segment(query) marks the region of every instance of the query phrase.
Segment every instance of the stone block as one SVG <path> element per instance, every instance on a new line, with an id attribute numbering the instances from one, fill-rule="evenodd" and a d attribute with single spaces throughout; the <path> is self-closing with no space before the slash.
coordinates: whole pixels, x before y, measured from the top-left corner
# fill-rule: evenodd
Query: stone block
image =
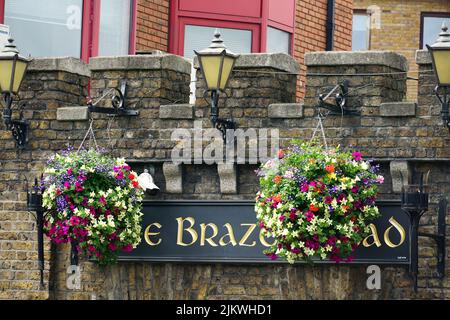
<path id="1" fill-rule="evenodd" d="M 172 105 L 162 105 L 160 106 L 159 117 L 162 119 L 192 119 L 193 117 L 193 105 L 189 104 L 174 104 Z"/>
<path id="2" fill-rule="evenodd" d="M 405 182 L 405 185 L 408 181 L 411 175 L 411 169 L 408 161 L 391 161 L 390 164 L 390 170 L 392 181 L 392 186 L 393 192 L 398 193 L 402 192 L 402 187 Z"/>
<path id="3" fill-rule="evenodd" d="M 373 51 L 347 52 L 332 51 L 328 52 L 321 52 L 305 53 L 305 65 L 309 67 L 314 66 L 347 66 L 368 65 L 387 66 L 402 71 L 408 71 L 408 61 L 403 55 L 390 51 Z"/>
<path id="4" fill-rule="evenodd" d="M 275 103 L 277 104 L 273 104 L 269 105 L 268 110 L 268 114 L 269 118 L 303 118 L 303 104 L 299 103 Z"/>
<path id="5" fill-rule="evenodd" d="M 163 164 L 163 173 L 165 178 L 166 186 L 166 191 L 167 193 L 178 194 L 182 193 L 182 168 L 181 164 L 175 164 L 167 162 L 166 162 L 164 163 Z"/>
<path id="6" fill-rule="evenodd" d="M 414 102 L 389 102 L 387 103 L 382 103 L 380 106 L 380 116 L 385 117 L 400 117 L 415 116 L 416 114 L 416 110 L 417 104 Z"/>
<path id="7" fill-rule="evenodd" d="M 88 120 L 88 107 L 86 106 L 74 106 L 72 107 L 62 107 L 57 109 L 57 120 L 60 121 L 81 121 Z"/>
<path id="8" fill-rule="evenodd" d="M 237 175 L 236 166 L 233 164 L 226 163 L 222 164 L 218 164 L 217 167 L 220 180 L 220 189 L 222 194 L 237 194 Z"/>

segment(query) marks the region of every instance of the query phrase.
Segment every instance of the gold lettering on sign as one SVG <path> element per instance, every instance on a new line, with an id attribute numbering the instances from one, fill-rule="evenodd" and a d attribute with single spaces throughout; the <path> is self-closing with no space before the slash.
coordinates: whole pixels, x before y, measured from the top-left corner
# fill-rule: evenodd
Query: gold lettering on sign
<path id="1" fill-rule="evenodd" d="M 196 242 L 198 238 L 198 235 L 196 231 L 192 228 L 195 223 L 195 219 L 192 217 L 184 218 L 180 217 L 176 219 L 178 223 L 177 241 L 177 245 L 184 246 L 190 246 Z M 184 231 L 186 231 L 191 235 L 192 239 L 193 240 L 189 243 L 184 243 L 183 241 L 183 237 Z M 190 227 L 184 228 L 184 221 L 188 221 L 190 223 Z"/>
<path id="2" fill-rule="evenodd" d="M 268 243 L 265 238 L 263 234 L 264 230 L 262 228 L 259 234 L 259 238 L 262 245 L 266 247 L 269 247 L 274 244 L 273 243 L 271 244 Z"/>
<path id="3" fill-rule="evenodd" d="M 379 247 L 382 245 L 377 232 L 376 228 L 374 224 L 370 224 L 369 226 L 371 230 L 372 233 L 363 240 L 363 246 L 365 247 L 369 247 L 373 245 L 374 244 L 376 244 L 377 247 Z M 368 240 L 371 236 L 373 239 L 374 240 L 370 243 L 368 243 Z"/>
<path id="4" fill-rule="evenodd" d="M 150 228 L 153 226 L 154 226 L 159 229 L 161 229 L 162 225 L 158 223 L 153 223 L 149 225 L 148 225 L 144 232 L 144 238 L 147 244 L 151 246 L 156 246 L 160 244 L 162 240 L 161 238 L 158 239 L 156 243 L 152 241 L 151 242 L 150 236 L 155 236 L 160 234 L 160 232 L 150 232 Z"/>
<path id="5" fill-rule="evenodd" d="M 220 246 L 225 246 L 231 243 L 233 247 L 237 245 L 237 241 L 236 241 L 233 229 L 230 223 L 226 223 L 224 226 L 227 230 L 228 232 L 220 238 L 219 242 Z M 226 243 L 225 240 L 227 238 L 229 239 Z"/>
<path id="6" fill-rule="evenodd" d="M 213 240 L 213 238 L 217 236 L 218 232 L 218 227 L 213 223 L 209 223 L 207 224 L 203 223 L 201 224 L 200 225 L 201 229 L 200 246 L 204 246 L 205 244 L 205 240 L 212 246 L 218 246 Z M 207 238 L 206 237 L 206 228 L 209 227 L 213 230 L 213 235 Z"/>
<path id="7" fill-rule="evenodd" d="M 245 243 L 253 231 L 256 227 L 256 224 L 241 224 L 241 226 L 249 226 L 249 227 L 244 235 L 241 239 L 239 243 L 240 246 L 247 246 L 252 247 L 256 245 L 256 241 L 254 241 L 250 244 Z"/>
<path id="8" fill-rule="evenodd" d="M 391 227 L 387 228 L 384 234 L 384 240 L 389 247 L 394 248 L 399 246 L 404 243 L 404 242 L 406 238 L 406 234 L 405 230 L 399 222 L 393 217 L 392 216 L 389 220 L 389 221 L 391 223 Z M 389 235 L 390 231 L 393 227 L 397 230 L 400 235 L 400 240 L 398 244 L 395 244 L 391 242 Z"/>

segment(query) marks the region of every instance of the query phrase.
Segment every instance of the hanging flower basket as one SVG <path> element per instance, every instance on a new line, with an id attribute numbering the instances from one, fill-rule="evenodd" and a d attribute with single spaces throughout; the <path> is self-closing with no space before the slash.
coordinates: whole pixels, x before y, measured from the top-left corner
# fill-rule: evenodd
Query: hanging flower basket
<path id="1" fill-rule="evenodd" d="M 116 262 L 118 254 L 122 251 L 130 252 L 140 243 L 142 208 L 141 203 L 143 196 L 143 192 L 137 181 L 137 175 L 123 159 L 115 159 L 94 150 L 81 150 L 77 151 L 68 150 L 51 158 L 48 162 L 43 177 L 42 186 L 45 190 L 43 194 L 43 206 L 48 212 L 44 223 L 46 235 L 56 244 L 67 243 L 76 243 L 78 252 L 84 253 L 95 260 L 100 264 L 110 264 Z"/>
<path id="2" fill-rule="evenodd" d="M 351 262 L 353 252 L 370 231 L 368 224 L 380 215 L 375 204 L 378 186 L 385 180 L 378 172 L 378 166 L 372 166 L 370 162 L 363 160 L 359 152 L 346 152 L 336 148 L 325 148 L 319 145 L 295 141 L 288 149 L 279 151 L 277 159 L 273 159 L 262 165 L 257 173 L 260 177 L 260 190 L 257 194 L 255 210 L 264 235 L 275 238 L 274 244 L 264 253 L 273 259 L 281 257 L 291 263 L 301 260 L 312 262 L 312 258 Z"/>

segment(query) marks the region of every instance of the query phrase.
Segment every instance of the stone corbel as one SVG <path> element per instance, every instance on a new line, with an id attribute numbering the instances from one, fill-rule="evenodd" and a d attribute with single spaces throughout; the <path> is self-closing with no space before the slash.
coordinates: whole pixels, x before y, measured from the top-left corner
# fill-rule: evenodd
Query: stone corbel
<path id="1" fill-rule="evenodd" d="M 166 186 L 166 192 L 168 193 L 177 194 L 181 194 L 182 192 L 182 168 L 181 164 L 174 164 L 169 162 L 165 162 L 164 164 L 163 162 L 163 173 L 165 178 Z"/>
<path id="2" fill-rule="evenodd" d="M 402 192 L 402 189 L 403 183 L 407 184 L 411 175 L 411 170 L 410 165 L 408 161 L 391 161 L 390 164 L 390 170 L 392 181 L 392 188 L 394 193 L 398 193 Z"/>
<path id="3" fill-rule="evenodd" d="M 236 165 L 232 163 L 231 164 L 225 163 L 223 164 L 219 164 L 217 165 L 218 173 L 220 181 L 220 189 L 222 194 L 237 194 L 237 176 Z"/>

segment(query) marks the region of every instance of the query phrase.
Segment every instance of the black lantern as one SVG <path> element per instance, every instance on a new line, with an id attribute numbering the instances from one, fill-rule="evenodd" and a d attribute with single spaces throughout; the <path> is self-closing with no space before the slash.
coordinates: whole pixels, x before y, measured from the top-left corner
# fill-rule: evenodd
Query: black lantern
<path id="1" fill-rule="evenodd" d="M 232 120 L 219 119 L 219 114 L 218 103 L 219 93 L 224 91 L 227 86 L 233 70 L 236 59 L 240 56 L 227 49 L 222 40 L 220 32 L 216 29 L 213 39 L 209 47 L 198 52 L 194 51 L 198 58 L 200 69 L 205 80 L 207 88 L 206 92 L 211 92 L 211 119 L 213 126 L 221 131 L 224 138 L 226 137 L 226 129 L 235 129 L 236 125 Z"/>
<path id="2" fill-rule="evenodd" d="M 30 60 L 20 55 L 19 52 L 13 42 L 13 39 L 10 38 L 0 54 L 0 90 L 4 99 L 5 107 L 3 114 L 3 119 L 7 129 L 12 131 L 13 136 L 16 141 L 19 148 L 23 148 L 27 141 L 28 123 L 22 119 L 22 112 L 18 120 L 12 120 L 12 108 L 13 96 L 17 94 L 26 72 Z"/>
<path id="3" fill-rule="evenodd" d="M 413 174 L 410 181 L 403 185 L 402 190 L 402 197 L 401 206 L 402 210 L 406 212 L 410 221 L 410 233 L 411 255 L 411 259 L 409 271 L 414 281 L 414 291 L 417 291 L 418 265 L 418 237 L 421 236 L 432 238 L 437 242 L 438 256 L 437 273 L 439 278 L 445 277 L 445 244 L 446 224 L 445 219 L 447 203 L 446 198 L 440 199 L 438 207 L 438 234 L 418 233 L 420 219 L 428 209 L 430 188 L 428 184 L 429 172 L 425 175 L 422 173 L 417 173 Z"/>
<path id="4" fill-rule="evenodd" d="M 442 106 L 442 112 L 441 112 L 444 123 L 450 131 L 449 107 L 450 99 L 447 95 L 450 87 L 450 33 L 448 32 L 448 28 L 444 20 L 441 32 L 436 42 L 432 46 L 426 45 L 431 55 L 433 67 L 437 78 L 438 84 L 435 89 L 435 93 L 439 100 Z"/>
<path id="5" fill-rule="evenodd" d="M 35 213 L 38 237 L 38 265 L 40 272 L 40 283 L 43 288 L 43 284 L 44 285 L 43 281 L 44 261 L 44 240 L 43 236 L 44 218 L 44 210 L 42 204 L 42 191 L 38 183 L 38 179 L 35 179 L 34 185 L 27 191 L 27 211 Z M 28 188 L 28 182 L 27 184 L 27 190 Z"/>

